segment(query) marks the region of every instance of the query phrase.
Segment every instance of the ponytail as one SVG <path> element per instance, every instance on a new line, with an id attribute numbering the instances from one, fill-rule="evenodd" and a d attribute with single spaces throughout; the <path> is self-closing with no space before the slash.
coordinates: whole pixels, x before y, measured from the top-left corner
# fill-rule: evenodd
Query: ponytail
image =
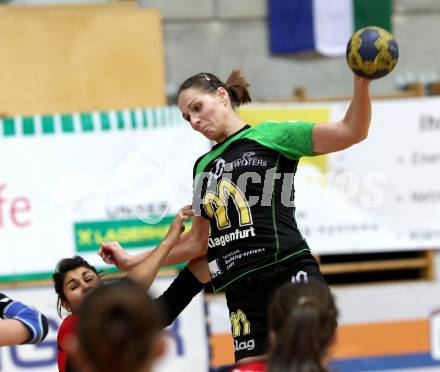
<path id="1" fill-rule="evenodd" d="M 246 104 L 251 102 L 251 99 L 249 91 L 250 84 L 244 77 L 239 69 L 234 69 L 224 84 L 217 76 L 210 73 L 198 73 L 185 80 L 179 88 L 177 95 L 179 96 L 182 91 L 191 88 L 196 88 L 203 92 L 210 93 L 216 92 L 219 87 L 223 87 L 228 93 L 232 106 L 234 109 L 241 105 Z"/>
<path id="2" fill-rule="evenodd" d="M 246 78 L 244 77 L 239 69 L 234 69 L 226 81 L 225 86 L 228 92 L 231 102 L 231 103 L 234 108 L 244 104 L 250 103 L 251 99 L 250 94 L 248 89 L 250 85 Z"/>

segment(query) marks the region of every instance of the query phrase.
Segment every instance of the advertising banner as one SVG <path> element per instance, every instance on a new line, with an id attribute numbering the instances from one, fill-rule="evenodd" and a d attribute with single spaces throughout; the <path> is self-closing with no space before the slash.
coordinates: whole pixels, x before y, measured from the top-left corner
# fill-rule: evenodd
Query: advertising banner
<path id="1" fill-rule="evenodd" d="M 0 137 L 0 248 L 2 255 L 0 262 L 0 281 L 48 278 L 60 258 L 80 254 L 97 266 L 102 264 L 96 253 L 101 241 L 118 240 L 123 247 L 132 249 L 156 246 L 166 232 L 173 217 L 182 206 L 192 203 L 192 168 L 197 157 L 209 150 L 209 142 L 190 128 L 175 106 L 155 109 L 97 112 L 84 114 L 4 118 L 1 124 Z"/>
<path id="2" fill-rule="evenodd" d="M 58 371 L 57 362 L 57 349 L 56 340 L 58 329 L 62 321 L 58 316 L 56 308 L 57 298 L 53 287 L 39 287 L 37 288 L 15 289 L 2 289 L 1 291 L 14 299 L 22 301 L 37 308 L 48 317 L 50 330 L 46 339 L 39 346 L 28 345 L 0 348 L 0 371 L 11 372 L 22 372 L 26 371 L 41 372 L 53 372 Z M 171 326 L 166 329 L 167 341 L 167 350 L 164 357 L 158 363 L 155 370 L 163 372 L 172 371 L 185 371 L 204 372 L 208 370 L 208 345 L 206 327 L 206 320 L 203 295 L 199 293 Z M 172 283 L 172 277 L 160 277 L 155 280 L 150 291 L 153 298 L 159 295 Z"/>

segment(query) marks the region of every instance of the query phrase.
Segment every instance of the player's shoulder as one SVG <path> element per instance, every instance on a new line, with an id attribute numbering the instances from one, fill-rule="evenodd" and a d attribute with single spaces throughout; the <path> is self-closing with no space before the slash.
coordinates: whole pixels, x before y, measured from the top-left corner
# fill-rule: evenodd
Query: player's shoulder
<path id="1" fill-rule="evenodd" d="M 77 319 L 76 315 L 70 315 L 64 319 L 60 326 L 58 333 L 58 341 L 62 340 L 65 337 L 74 333 L 75 333 L 75 331 Z"/>
<path id="2" fill-rule="evenodd" d="M 267 120 L 265 121 L 264 121 L 254 127 L 255 130 L 264 130 L 270 128 L 276 127 L 280 125 L 293 124 L 301 124 L 304 122 L 297 120 L 285 120 L 281 121 L 273 120 Z"/>
<path id="3" fill-rule="evenodd" d="M 193 168 L 193 177 L 194 179 L 196 175 L 196 171 L 198 166 L 202 160 L 203 160 L 205 156 L 209 154 L 212 150 L 209 150 L 209 151 L 200 156 L 195 162 Z"/>

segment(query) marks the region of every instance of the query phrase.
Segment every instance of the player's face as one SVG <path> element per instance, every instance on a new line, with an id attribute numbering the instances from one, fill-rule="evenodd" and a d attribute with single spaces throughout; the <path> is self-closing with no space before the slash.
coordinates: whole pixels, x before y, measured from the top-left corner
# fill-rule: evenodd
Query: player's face
<path id="1" fill-rule="evenodd" d="M 183 116 L 191 125 L 193 129 L 199 132 L 209 139 L 217 142 L 221 142 L 227 137 L 225 133 L 226 126 L 228 122 L 228 115 L 230 115 L 230 110 L 227 103 L 228 98 L 225 90 L 221 87 L 217 92 L 211 93 L 205 93 L 196 88 L 188 88 L 180 93 L 178 103 Z"/>
<path id="2" fill-rule="evenodd" d="M 68 272 L 65 277 L 64 282 L 63 288 L 66 299 L 62 304 L 67 310 L 73 313 L 77 311 L 85 296 L 87 294 L 102 283 L 98 275 L 93 271 L 84 267 L 80 267 L 75 269 Z"/>

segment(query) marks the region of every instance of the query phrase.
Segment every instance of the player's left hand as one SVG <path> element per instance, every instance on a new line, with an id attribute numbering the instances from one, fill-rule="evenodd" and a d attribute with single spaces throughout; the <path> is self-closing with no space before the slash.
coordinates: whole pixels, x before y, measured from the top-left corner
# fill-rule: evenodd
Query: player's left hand
<path id="1" fill-rule="evenodd" d="M 191 217 L 195 215 L 195 214 L 190 205 L 188 205 L 182 208 L 181 208 L 172 222 L 168 231 L 163 241 L 171 246 L 175 246 L 179 243 L 181 234 L 185 231 L 185 227 L 182 222 L 189 221 Z"/>

